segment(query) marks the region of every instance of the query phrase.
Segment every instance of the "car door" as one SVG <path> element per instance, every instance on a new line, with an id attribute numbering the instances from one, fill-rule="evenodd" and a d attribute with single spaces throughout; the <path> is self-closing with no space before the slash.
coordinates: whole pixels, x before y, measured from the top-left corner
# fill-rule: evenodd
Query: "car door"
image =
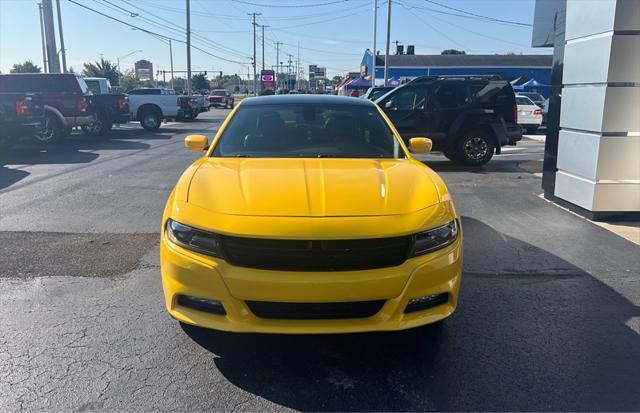
<path id="1" fill-rule="evenodd" d="M 425 109 L 426 93 L 427 86 L 423 85 L 408 85 L 397 89 L 394 93 L 386 96 L 380 103 L 382 108 L 406 142 L 409 138 L 417 136 L 425 136 L 427 129 L 427 121 Z"/>
<path id="2" fill-rule="evenodd" d="M 460 107 L 464 105 L 468 98 L 466 85 L 460 81 L 452 82 L 440 82 L 435 85 L 429 99 L 427 101 L 426 114 L 427 112 L 427 136 L 436 143 L 446 139 L 452 124 L 458 116 L 460 111 Z"/>

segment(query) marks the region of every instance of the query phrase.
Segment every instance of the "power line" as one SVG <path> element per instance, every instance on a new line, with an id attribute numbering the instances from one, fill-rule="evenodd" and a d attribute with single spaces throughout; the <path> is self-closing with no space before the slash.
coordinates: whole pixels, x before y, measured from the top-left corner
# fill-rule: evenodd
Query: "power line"
<path id="1" fill-rule="evenodd" d="M 305 5 L 297 4 L 290 5 L 286 5 L 264 4 L 256 3 L 243 0 L 232 0 L 233 2 L 255 6 L 260 7 L 284 8 L 300 8 L 317 7 L 335 4 L 348 2 L 350 0 L 336 0 L 328 2 L 322 3 L 317 3 Z"/>
<path id="2" fill-rule="evenodd" d="M 160 34 L 133 24 L 126 22 L 122 20 L 106 14 L 87 6 L 80 3 L 74 0 L 67 0 L 69 2 L 95 13 L 112 20 L 133 28 L 141 31 L 150 35 L 158 36 L 165 39 L 175 41 L 186 45 L 186 41 L 172 37 Z M 196 46 L 192 45 L 192 49 L 193 48 L 202 52 L 203 53 L 215 58 L 232 63 L 235 63 L 243 65 L 247 62 L 242 62 L 229 59 L 213 54 L 207 51 Z"/>
<path id="3" fill-rule="evenodd" d="M 423 0 L 428 3 L 429 3 L 451 10 L 461 13 L 480 18 L 493 21 L 498 22 L 516 25 L 532 27 L 534 25 L 526 23 L 514 21 L 501 19 L 482 15 L 453 7 L 431 0 Z"/>
<path id="4" fill-rule="evenodd" d="M 100 0 L 110 4 L 117 8 L 120 12 L 125 12 L 133 16 L 134 14 L 138 17 L 157 27 L 174 31 L 172 32 L 177 32 L 184 36 L 185 32 L 185 28 L 171 21 L 156 15 L 147 10 L 133 4 L 126 0 L 120 0 L 120 1 L 129 5 L 140 11 L 148 14 L 175 27 L 180 30 L 169 27 L 165 24 L 156 22 L 130 10 L 125 9 L 112 3 L 108 0 Z M 200 43 L 204 43 L 208 46 L 218 50 L 221 52 L 235 55 L 237 57 L 244 57 L 245 53 L 228 47 L 224 45 L 197 34 L 191 34 L 195 37 L 194 41 L 199 41 Z"/>
<path id="5" fill-rule="evenodd" d="M 527 45 L 518 43 L 507 40 L 500 38 L 487 35 L 483 33 L 477 32 L 469 29 L 465 27 L 448 21 L 441 18 L 437 20 L 462 30 L 476 35 L 482 37 L 501 42 L 522 47 L 530 47 Z M 427 25 L 433 29 L 437 31 L 446 38 L 462 47 L 466 47 L 465 46 L 447 36 L 433 27 L 419 16 L 416 15 L 413 11 L 409 9 L 403 4 L 406 10 L 420 20 L 422 23 Z M 426 12 L 424 13 L 430 14 Z"/>

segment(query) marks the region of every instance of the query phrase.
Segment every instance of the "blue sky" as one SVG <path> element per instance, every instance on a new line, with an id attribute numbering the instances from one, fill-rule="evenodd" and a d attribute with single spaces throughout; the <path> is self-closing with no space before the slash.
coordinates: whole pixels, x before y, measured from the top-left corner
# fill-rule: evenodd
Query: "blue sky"
<path id="1" fill-rule="evenodd" d="M 192 69 L 246 74 L 253 50 L 251 21 L 247 13 L 259 11 L 258 23 L 271 26 L 265 29 L 265 57 L 267 68 L 276 63 L 275 41 L 282 42 L 280 60 L 285 62 L 287 53 L 297 56 L 297 44 L 300 43 L 300 57 L 305 73 L 309 64 L 325 65 L 329 76 L 357 70 L 364 50 L 372 47 L 373 17 L 373 0 L 191 0 L 193 44 L 220 59 L 197 50 L 192 51 Z M 438 0 L 434 3 L 428 0 L 392 0 L 392 21 L 391 40 L 416 45 L 416 54 L 432 54 L 448 48 L 464 49 L 468 53 L 550 53 L 549 49 L 530 49 L 531 26 L 519 26 L 476 18 L 455 9 L 503 20 L 531 23 L 533 19 L 534 0 Z M 121 69 L 132 68 L 134 61 L 143 58 L 154 62 L 154 70 L 169 69 L 169 47 L 148 34 L 122 25 L 65 0 L 61 1 L 67 61 L 78 72 L 82 67 L 82 63 L 99 59 L 101 54 L 107 59 L 114 60 L 134 50 L 143 50 L 121 60 Z M 30 59 L 42 67 L 42 57 L 37 0 L 0 0 L 0 71 L 6 73 L 14 63 Z M 175 39 L 184 39 L 185 13 L 185 0 L 73 0 L 116 18 Z M 386 32 L 386 0 L 378 0 L 378 49 L 383 51 Z M 174 70 L 186 70 L 186 46 L 173 41 Z M 258 30 L 258 66 L 261 66 L 260 28 Z M 138 13 L 133 18 L 129 12 Z"/>

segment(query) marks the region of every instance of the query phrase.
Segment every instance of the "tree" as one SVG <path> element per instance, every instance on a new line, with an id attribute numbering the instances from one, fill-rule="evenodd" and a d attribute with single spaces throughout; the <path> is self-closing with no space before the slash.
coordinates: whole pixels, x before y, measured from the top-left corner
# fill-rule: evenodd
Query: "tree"
<path id="1" fill-rule="evenodd" d="M 203 74 L 197 74 L 192 76 L 191 85 L 191 87 L 193 91 L 197 91 L 206 89 L 210 89 L 210 82 L 205 78 L 207 77 Z"/>
<path id="2" fill-rule="evenodd" d="M 118 84 L 119 73 L 115 64 L 108 60 L 101 58 L 99 62 L 91 63 L 85 63 L 84 66 L 83 75 L 89 77 L 101 77 L 106 78 L 113 84 Z"/>
<path id="3" fill-rule="evenodd" d="M 466 55 L 466 52 L 463 50 L 450 49 L 446 49 L 441 52 L 441 55 Z"/>
<path id="4" fill-rule="evenodd" d="M 120 90 L 125 92 L 133 89 L 140 86 L 141 82 L 136 78 L 135 73 L 133 69 L 129 69 L 124 72 L 120 77 Z"/>
<path id="5" fill-rule="evenodd" d="M 10 69 L 10 73 L 41 73 L 42 69 L 35 64 L 30 60 L 26 60 L 26 61 L 22 63 L 18 63 L 13 65 L 12 69 Z"/>

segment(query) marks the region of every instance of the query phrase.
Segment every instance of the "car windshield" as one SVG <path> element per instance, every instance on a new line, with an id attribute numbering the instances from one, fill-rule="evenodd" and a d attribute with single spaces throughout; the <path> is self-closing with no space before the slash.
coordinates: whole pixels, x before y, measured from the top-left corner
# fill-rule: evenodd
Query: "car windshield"
<path id="1" fill-rule="evenodd" d="M 224 96 L 226 94 L 226 90 L 222 89 L 223 90 L 212 90 L 210 93 L 211 95 L 216 96 Z"/>
<path id="2" fill-rule="evenodd" d="M 524 96 L 516 96 L 516 100 L 518 105 L 535 105 L 528 97 Z"/>
<path id="3" fill-rule="evenodd" d="M 324 157 L 347 158 L 404 158 L 405 154 L 389 128 L 374 106 L 312 104 L 266 104 L 241 106 L 224 131 L 212 153 L 212 157 L 313 158 Z"/>
<path id="4" fill-rule="evenodd" d="M 393 88 L 376 88 L 371 91 L 369 98 L 371 100 L 376 100 L 384 95 L 391 90 L 393 90 Z"/>
<path id="5" fill-rule="evenodd" d="M 89 88 L 87 84 L 84 79 L 78 76 L 76 76 L 76 79 L 84 95 L 85 94 L 93 94 L 91 90 Z"/>
<path id="6" fill-rule="evenodd" d="M 545 100 L 545 99 L 541 94 L 537 93 L 533 93 L 529 92 L 529 93 L 522 94 L 532 100 L 532 101 L 537 102 L 541 102 Z"/>

